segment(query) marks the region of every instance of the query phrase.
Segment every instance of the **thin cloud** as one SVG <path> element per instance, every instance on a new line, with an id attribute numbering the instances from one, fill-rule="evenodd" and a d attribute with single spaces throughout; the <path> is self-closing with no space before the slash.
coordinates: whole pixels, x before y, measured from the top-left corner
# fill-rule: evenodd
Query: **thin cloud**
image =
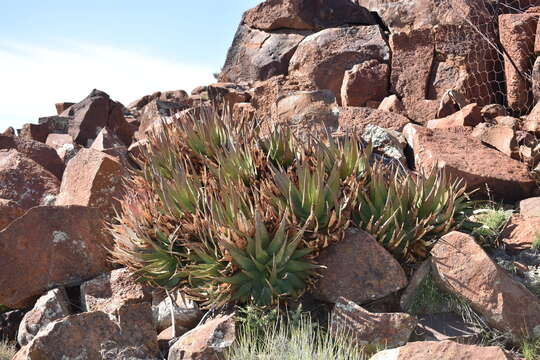
<path id="1" fill-rule="evenodd" d="M 40 46 L 33 44 L 19 44 L 0 42 L 0 131 L 9 126 L 19 127 L 24 123 L 37 121 L 39 117 L 55 114 L 54 103 L 65 101 L 80 101 L 94 88 L 105 91 L 114 99 L 126 104 L 146 94 L 159 90 L 168 90 L 183 89 L 188 91 L 197 86 L 213 82 L 212 69 L 190 64 L 175 63 L 159 57 L 134 51 L 93 44 L 81 44 L 65 42 L 53 48 Z"/>

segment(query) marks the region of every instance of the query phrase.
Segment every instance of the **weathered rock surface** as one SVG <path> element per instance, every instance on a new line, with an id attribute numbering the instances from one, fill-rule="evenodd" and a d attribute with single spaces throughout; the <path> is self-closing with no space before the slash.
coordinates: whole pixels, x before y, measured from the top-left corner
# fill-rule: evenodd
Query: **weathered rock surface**
<path id="1" fill-rule="evenodd" d="M 407 144 L 403 136 L 398 132 L 380 127 L 379 126 L 370 124 L 365 127 L 361 138 L 367 143 L 371 143 L 373 147 L 374 152 L 378 153 L 388 158 L 396 160 L 405 165 L 407 161 L 404 152 L 404 150 Z"/>
<path id="2" fill-rule="evenodd" d="M 304 129 L 308 131 L 321 125 L 326 128 L 337 129 L 338 125 L 337 107 L 334 95 L 328 90 L 324 91 L 309 91 L 297 92 L 280 97 L 275 103 L 273 112 L 275 116 L 274 124 L 287 124 L 299 129 Z"/>
<path id="3" fill-rule="evenodd" d="M 344 297 L 356 303 L 361 304 L 378 299 L 404 288 L 407 284 L 407 279 L 403 270 L 397 261 L 369 234 L 361 230 L 350 229 L 342 241 L 332 245 L 322 251 L 318 260 L 320 264 L 327 267 L 321 271 L 322 277 L 318 282 L 313 291 L 314 296 L 321 300 L 335 303 L 339 297 Z"/>
<path id="4" fill-rule="evenodd" d="M 409 119 L 397 113 L 377 109 L 373 109 L 366 107 L 339 107 L 339 124 L 341 129 L 347 132 L 362 134 L 367 125 L 375 125 L 387 129 L 397 131 L 402 131 L 405 126 L 410 123 Z"/>
<path id="5" fill-rule="evenodd" d="M 59 115 L 65 111 L 70 107 L 76 103 L 68 102 L 62 102 L 60 103 L 56 103 L 55 106 L 58 115 Z"/>
<path id="6" fill-rule="evenodd" d="M 520 283 L 512 279 L 507 272 L 495 264 L 476 242 L 472 236 L 458 232 L 451 232 L 440 239 L 431 251 L 432 257 L 432 265 L 437 281 L 447 290 L 466 300 L 474 310 L 483 315 L 490 325 L 502 331 L 507 331 L 517 338 L 540 335 L 540 300 Z"/>
<path id="7" fill-rule="evenodd" d="M 463 108 L 459 111 L 446 117 L 438 119 L 431 120 L 427 122 L 427 128 L 448 128 L 455 127 L 468 126 L 473 127 L 482 122 L 481 111 L 480 107 L 476 104 L 469 104 Z"/>
<path id="8" fill-rule="evenodd" d="M 64 164 L 52 147 L 38 141 L 22 139 L 17 137 L 5 136 L 0 135 L 0 150 L 7 150 L 14 149 L 28 158 L 36 162 L 59 179 L 61 179 L 65 166 Z"/>
<path id="9" fill-rule="evenodd" d="M 298 0 L 270 0 L 262 3 L 254 8 L 247 11 L 244 15 L 243 22 L 250 27 L 265 30 L 293 29 L 302 30 L 322 30 L 323 28 L 334 27 L 347 24 L 357 24 L 372 25 L 376 24 L 375 18 L 370 14 L 368 10 L 351 1 L 343 0 L 316 0 L 312 1 Z"/>
<path id="10" fill-rule="evenodd" d="M 9 150 L 7 151 L 0 151 L 0 198 L 14 201 L 19 206 L 24 209 L 28 209 L 41 204 L 45 204 L 55 197 L 59 190 L 59 181 L 54 175 L 32 160 L 15 150 Z"/>
<path id="11" fill-rule="evenodd" d="M 9 341 L 17 341 L 17 334 L 20 323 L 24 315 L 24 312 L 20 310 L 13 310 L 11 311 L 7 311 L 0 314 L 0 338 L 5 339 Z"/>
<path id="12" fill-rule="evenodd" d="M 70 316 L 52 323 L 39 332 L 29 344 L 21 349 L 14 358 L 14 360 L 34 360 L 47 359 L 54 360 L 77 359 L 99 360 L 104 359 L 133 360 L 159 360 L 159 352 L 156 333 L 152 323 L 150 306 L 146 304 L 131 304 L 124 306 L 119 310 L 117 318 L 111 318 L 108 314 L 101 312 L 90 312 Z"/>
<path id="13" fill-rule="evenodd" d="M 170 293 L 173 302 L 175 319 L 175 324 L 178 328 L 191 329 L 201 320 L 203 313 L 199 309 L 197 303 L 189 299 L 179 291 Z M 171 308 L 171 299 L 164 294 L 164 292 L 157 290 L 153 292 L 152 299 L 152 307 L 154 319 L 158 332 L 165 330 L 172 325 Z"/>
<path id="14" fill-rule="evenodd" d="M 244 82 L 251 83 L 256 81 L 265 80 L 277 75 L 286 75 L 288 72 L 289 63 L 300 42 L 312 32 L 306 31 L 280 30 L 271 33 L 251 28 L 245 25 L 240 25 L 227 55 L 226 61 L 219 78 L 219 81 L 240 83 Z"/>
<path id="15" fill-rule="evenodd" d="M 404 127 L 403 133 L 409 145 L 413 149 L 416 168 L 429 173 L 435 166 L 444 167 L 449 174 L 460 177 L 466 182 L 469 190 L 479 189 L 478 194 L 487 194 L 486 184 L 494 197 L 511 201 L 525 198 L 531 195 L 534 188 L 534 184 L 524 163 L 514 160 L 495 150 L 485 146 L 478 140 L 470 136 L 470 131 L 464 131 L 460 129 L 428 129 L 415 125 L 410 124 Z"/>
<path id="16" fill-rule="evenodd" d="M 96 138 L 102 128 L 107 127 L 119 137 L 127 146 L 131 143 L 133 135 L 133 129 L 126 121 L 123 114 L 123 107 L 120 103 L 112 101 L 107 93 L 97 90 L 93 90 L 88 97 L 76 104 L 68 108 L 62 115 L 72 117 L 69 121 L 68 130 L 68 134 L 72 136 L 75 142 L 83 146 L 88 146 L 90 141 Z"/>
<path id="17" fill-rule="evenodd" d="M 533 99 L 531 91 L 531 83 L 522 75 L 531 73 L 534 60 L 534 46 L 537 23 L 538 23 L 538 14 L 531 14 L 524 13 L 520 14 L 504 14 L 499 16 L 499 23 L 500 41 L 511 60 L 506 55 L 504 59 L 504 71 L 506 83 L 508 106 L 513 110 L 520 113 L 526 113 L 533 104 Z"/>
<path id="18" fill-rule="evenodd" d="M 81 302 L 84 310 L 90 312 L 101 311 L 110 314 L 116 314 L 119 309 L 126 304 L 144 303 L 143 302 L 151 303 L 152 299 L 152 289 L 140 282 L 136 281 L 127 269 L 121 268 L 103 274 L 93 279 L 86 282 L 81 285 Z"/>
<path id="19" fill-rule="evenodd" d="M 465 345 L 450 341 L 422 341 L 420 342 L 411 342 L 404 346 L 397 348 L 384 350 L 371 357 L 370 360 L 424 360 L 441 359 L 464 360 L 470 359 L 479 360 L 518 360 L 519 358 L 508 353 L 502 349 L 496 346 L 484 347 L 476 345 Z"/>
<path id="20" fill-rule="evenodd" d="M 480 140 L 485 144 L 491 146 L 506 155 L 512 157 L 517 158 L 517 154 L 519 147 L 515 131 L 511 127 L 505 126 L 500 126 L 480 126 L 476 128 L 472 135 Z"/>
<path id="21" fill-rule="evenodd" d="M 32 310 L 25 314 L 20 324 L 17 339 L 20 346 L 26 345 L 36 336 L 39 331 L 53 321 L 61 319 L 71 314 L 71 308 L 68 297 L 64 289 L 59 288 L 57 289 L 51 290 L 39 298 Z"/>
<path id="22" fill-rule="evenodd" d="M 385 63 L 389 61 L 389 49 L 378 26 L 352 26 L 344 28 L 333 28 L 324 30 L 307 37 L 299 44 L 298 48 L 290 60 L 289 75 L 311 83 L 318 89 L 330 89 L 341 104 L 341 89 L 345 72 L 355 65 L 371 60 L 376 60 L 380 63 Z"/>
<path id="23" fill-rule="evenodd" d="M 372 313 L 364 309 L 355 303 L 344 298 L 339 297 L 332 312 L 331 325 L 331 333 L 339 335 L 341 331 L 345 331 L 350 334 L 355 342 L 360 345 L 368 345 L 393 347 L 403 345 L 408 341 L 417 324 L 417 320 L 411 315 L 404 313 Z"/>
<path id="24" fill-rule="evenodd" d="M 22 128 L 20 129 L 19 134 L 19 138 L 27 140 L 32 140 L 44 143 L 50 131 L 46 124 L 24 124 Z"/>
<path id="25" fill-rule="evenodd" d="M 406 115 L 406 111 L 400 99 L 395 95 L 391 95 L 386 97 L 381 101 L 381 102 L 378 107 L 378 110 L 382 110 L 385 111 L 399 114 L 404 115 Z"/>
<path id="26" fill-rule="evenodd" d="M 534 198 L 530 198 L 520 201 L 519 206 L 519 210 L 520 214 L 526 217 L 540 217 L 540 197 L 532 197 Z"/>
<path id="27" fill-rule="evenodd" d="M 235 322 L 232 314 L 227 316 L 219 316 L 192 330 L 181 336 L 175 344 L 170 348 L 168 360 L 220 360 L 222 357 L 222 352 L 226 350 L 235 340 Z"/>
<path id="28" fill-rule="evenodd" d="M 0 199 L 0 231 L 4 228 L 14 220 L 24 214 L 25 210 L 14 201 L 6 199 Z"/>
<path id="29" fill-rule="evenodd" d="M 140 122 L 139 133 L 139 138 L 144 137 L 145 132 L 149 131 L 154 124 L 162 121 L 169 122 L 174 114 L 186 109 L 188 107 L 187 104 L 168 101 L 163 101 L 158 99 L 154 99 L 142 108 L 138 118 Z"/>
<path id="30" fill-rule="evenodd" d="M 91 149 L 81 149 L 74 158 L 70 160 L 66 168 L 56 203 L 56 205 L 76 205 L 89 206 L 98 208 L 106 214 L 114 214 L 114 208 L 117 204 L 123 193 L 123 187 L 122 180 L 123 170 L 122 166 L 114 157 L 99 151 Z"/>
<path id="31" fill-rule="evenodd" d="M 53 287 L 73 285 L 94 277 L 110 269 L 111 265 L 107 260 L 109 254 L 105 248 L 111 244 L 110 236 L 105 230 L 102 218 L 98 209 L 78 206 L 57 207 L 53 206 L 39 206 L 31 209 L 0 232 L 0 271 L 3 275 L 0 279 L 0 303 L 12 308 L 22 308 L 31 305 L 33 299 Z"/>
<path id="32" fill-rule="evenodd" d="M 514 214 L 502 232 L 500 238 L 507 246 L 509 248 L 513 250 L 517 250 L 530 249 L 537 236 L 540 236 L 540 218 L 536 216 L 529 217 L 523 214 L 523 212 L 520 214 Z"/>
<path id="33" fill-rule="evenodd" d="M 341 100 L 343 106 L 365 106 L 370 101 L 381 101 L 387 96 L 389 80 L 389 68 L 388 64 L 380 62 L 376 60 L 369 60 L 359 64 L 355 65 L 349 70 L 345 71 L 344 79 L 341 89 Z"/>

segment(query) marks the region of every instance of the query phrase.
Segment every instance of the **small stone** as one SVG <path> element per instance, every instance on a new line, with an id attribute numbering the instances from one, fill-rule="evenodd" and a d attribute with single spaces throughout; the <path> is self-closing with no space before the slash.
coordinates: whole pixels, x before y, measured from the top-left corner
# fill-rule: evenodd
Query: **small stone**
<path id="1" fill-rule="evenodd" d="M 530 249 L 536 238 L 540 237 L 540 217 L 535 216 L 531 217 L 522 214 L 514 214 L 501 233 L 500 238 L 507 246 L 510 250 L 519 250 Z"/>
<path id="2" fill-rule="evenodd" d="M 437 128 L 446 128 L 466 126 L 474 127 L 482 121 L 481 113 L 480 112 L 480 108 L 477 104 L 473 103 L 466 106 L 459 111 L 444 118 L 439 119 L 431 120 L 427 122 L 427 127 L 432 129 Z"/>

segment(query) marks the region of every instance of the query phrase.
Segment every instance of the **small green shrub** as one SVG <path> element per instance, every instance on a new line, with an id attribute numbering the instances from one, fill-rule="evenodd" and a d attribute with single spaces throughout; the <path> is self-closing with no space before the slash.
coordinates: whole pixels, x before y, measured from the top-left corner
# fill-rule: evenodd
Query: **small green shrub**
<path id="1" fill-rule="evenodd" d="M 318 324 L 312 322 L 308 315 L 296 313 L 296 317 L 287 321 L 278 317 L 269 321 L 263 320 L 263 323 L 251 321 L 241 323 L 236 342 L 231 347 L 225 356 L 226 360 L 325 360 L 329 359 L 338 360 L 362 360 L 367 359 L 362 348 L 351 343 L 345 333 L 333 337 Z"/>
<path id="2" fill-rule="evenodd" d="M 0 339 L 0 360 L 11 360 L 15 355 L 17 351 L 15 343 L 7 342 L 9 341 L 5 340 Z"/>
<path id="3" fill-rule="evenodd" d="M 468 219 L 461 224 L 460 230 L 468 233 L 474 237 L 481 245 L 488 247 L 497 247 L 500 235 L 512 215 L 512 211 L 504 209 L 503 207 L 492 202 L 479 202 L 476 209 L 469 215 Z"/>
<path id="4" fill-rule="evenodd" d="M 540 337 L 536 337 L 538 338 L 532 338 L 524 340 L 521 347 L 521 351 L 525 360 L 536 360 L 540 359 Z"/>
<path id="5" fill-rule="evenodd" d="M 532 243 L 532 249 L 537 250 L 535 251 L 540 251 L 540 233 L 536 233 L 534 239 Z"/>

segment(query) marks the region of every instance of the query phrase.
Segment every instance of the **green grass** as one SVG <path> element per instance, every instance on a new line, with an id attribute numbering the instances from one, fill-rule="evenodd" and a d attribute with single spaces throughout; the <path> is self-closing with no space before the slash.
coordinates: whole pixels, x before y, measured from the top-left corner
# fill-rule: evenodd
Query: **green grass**
<path id="1" fill-rule="evenodd" d="M 492 202 L 480 202 L 481 207 L 477 208 L 464 224 L 464 228 L 459 230 L 467 232 L 476 238 L 476 240 L 484 246 L 491 247 L 497 247 L 499 238 L 502 231 L 508 222 L 512 214 L 512 210 L 508 210 L 503 207 Z"/>
<path id="2" fill-rule="evenodd" d="M 310 316 L 297 311 L 286 318 L 282 318 L 271 312 L 266 315 L 260 310 L 256 310 L 248 316 L 242 315 L 239 321 L 239 328 L 236 341 L 226 355 L 226 360 L 325 360 L 329 359 L 338 360 L 363 360 L 368 359 L 362 348 L 349 342 L 345 334 L 333 337 L 320 325 L 312 321 Z M 257 313 L 261 315 L 258 322 L 256 318 Z"/>
<path id="3" fill-rule="evenodd" d="M 532 339 L 528 339 L 523 342 L 521 349 L 523 356 L 526 360 L 536 360 L 540 359 L 540 337 L 539 337 Z"/>
<path id="4" fill-rule="evenodd" d="M 6 312 L 10 310 L 9 308 L 5 306 L 0 304 L 0 314 Z"/>
<path id="5" fill-rule="evenodd" d="M 537 251 L 539 251 L 540 249 L 540 233 L 536 233 L 534 239 L 532 243 L 532 248 Z"/>
<path id="6" fill-rule="evenodd" d="M 17 352 L 15 344 L 7 341 L 8 340 L 0 340 L 0 360 L 11 360 Z"/>

